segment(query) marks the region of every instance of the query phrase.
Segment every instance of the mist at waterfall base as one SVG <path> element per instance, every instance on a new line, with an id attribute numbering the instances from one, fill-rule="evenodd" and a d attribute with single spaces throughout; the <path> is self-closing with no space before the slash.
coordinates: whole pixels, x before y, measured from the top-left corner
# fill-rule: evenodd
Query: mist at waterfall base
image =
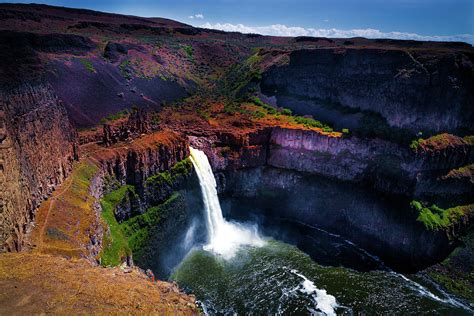
<path id="1" fill-rule="evenodd" d="M 201 222 L 193 220 L 177 247 L 188 252 L 170 276 L 184 289 L 196 295 L 205 313 L 210 315 L 221 314 L 317 314 L 388 313 L 426 313 L 467 315 L 472 313 L 469 304 L 460 302 L 443 291 L 435 284 L 415 275 L 408 278 L 385 267 L 381 261 L 350 242 L 330 233 L 314 228 L 275 223 L 266 226 L 262 232 L 277 239 L 261 237 L 255 224 L 227 221 L 223 216 L 216 189 L 216 183 L 206 155 L 195 149 L 191 149 L 191 158 L 199 181 L 204 209 L 204 218 Z M 197 237 L 201 229 L 207 230 L 207 238 Z M 291 245 L 277 240 L 283 240 L 296 245 Z M 300 248 L 311 254 L 303 253 Z"/>

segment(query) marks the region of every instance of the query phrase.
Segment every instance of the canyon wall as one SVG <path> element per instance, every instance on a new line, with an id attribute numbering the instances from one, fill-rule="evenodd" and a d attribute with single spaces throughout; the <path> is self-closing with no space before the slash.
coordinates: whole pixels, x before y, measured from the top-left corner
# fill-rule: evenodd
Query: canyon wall
<path id="1" fill-rule="evenodd" d="M 28 229 L 28 225 L 34 218 L 35 211 L 39 205 L 70 173 L 73 161 L 78 158 L 75 130 L 69 122 L 64 106 L 51 91 L 49 86 L 25 86 L 14 91 L 2 93 L 0 101 L 0 169 L 1 192 L 0 233 L 0 246 L 2 251 L 20 250 L 24 242 L 23 238 Z"/>
<path id="2" fill-rule="evenodd" d="M 214 169 L 219 193 L 230 202 L 228 206 L 232 215 L 239 215 L 248 212 L 253 216 L 265 216 L 290 220 L 316 226 L 341 235 L 382 258 L 392 266 L 409 271 L 418 270 L 442 259 L 452 250 L 456 243 L 443 231 L 428 231 L 417 219 L 418 213 L 409 207 L 410 200 L 438 197 L 441 206 L 463 202 L 472 203 L 473 182 L 458 185 L 456 179 L 447 180 L 442 177 L 451 170 L 473 162 L 472 147 L 459 137 L 451 136 L 453 144 L 434 151 L 420 149 L 416 153 L 408 147 L 382 140 L 371 140 L 351 136 L 335 137 L 308 130 L 275 127 L 259 129 L 246 133 L 219 132 L 204 138 L 190 137 L 191 145 L 206 152 Z M 439 194 L 438 190 L 449 182 L 450 189 Z"/>
<path id="3" fill-rule="evenodd" d="M 442 260 L 454 247 L 443 231 L 434 232 L 426 230 L 422 223 L 416 221 L 417 213 L 408 208 L 409 198 L 383 196 L 363 186 L 335 180 L 329 181 L 323 176 L 270 167 L 260 167 L 233 171 L 223 171 L 219 177 L 224 179 L 225 187 L 221 188 L 224 209 L 228 212 L 230 218 L 236 218 L 266 222 L 266 218 L 273 220 L 283 220 L 321 229 L 340 236 L 382 259 L 387 265 L 400 271 L 413 272 Z M 280 232 L 275 232 L 277 239 Z"/>
<path id="4" fill-rule="evenodd" d="M 434 51 L 418 49 L 391 49 L 369 48 L 361 49 L 339 48 L 297 50 L 290 53 L 290 62 L 286 65 L 269 67 L 262 75 L 261 88 L 263 93 L 276 96 L 278 105 L 290 108 L 300 114 L 311 114 L 319 119 L 336 124 L 345 121 L 346 127 L 354 128 L 360 119 L 361 110 L 380 114 L 393 127 L 426 132 L 453 132 L 460 131 L 472 133 L 474 116 L 474 93 L 472 87 L 474 83 L 474 57 L 470 51 Z"/>
<path id="5" fill-rule="evenodd" d="M 173 165 L 189 156 L 189 151 L 187 139 L 180 134 L 170 131 L 164 131 L 147 135 L 135 140 L 130 144 L 119 143 L 114 147 L 107 149 L 101 150 L 100 154 L 97 159 L 106 173 L 115 179 L 122 185 L 128 184 L 135 186 L 140 195 L 145 193 L 145 182 L 147 178 L 160 172 L 170 170 Z"/>
<path id="6" fill-rule="evenodd" d="M 447 184 L 451 188 L 441 195 L 447 199 L 469 199 L 469 190 L 473 189 L 473 183 L 456 186 L 456 179 L 443 177 L 452 169 L 462 167 L 474 162 L 474 153 L 473 146 L 457 136 L 450 136 L 452 145 L 436 150 L 420 150 L 416 153 L 408 147 L 379 139 L 366 139 L 353 136 L 333 137 L 309 130 L 275 127 L 267 127 L 244 133 L 218 132 L 204 138 L 190 136 L 191 145 L 204 151 L 209 158 L 215 171 L 232 170 L 268 166 L 313 174 L 334 180 L 356 183 L 365 186 L 381 193 L 392 195 L 401 195 L 413 198 L 423 198 L 438 195 L 441 187 Z"/>

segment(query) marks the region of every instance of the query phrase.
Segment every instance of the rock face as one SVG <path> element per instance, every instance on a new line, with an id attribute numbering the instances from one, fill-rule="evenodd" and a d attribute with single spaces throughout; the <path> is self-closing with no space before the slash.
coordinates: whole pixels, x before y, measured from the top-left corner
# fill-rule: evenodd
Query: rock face
<path id="1" fill-rule="evenodd" d="M 0 181 L 1 186 L 0 239 L 0 250 L 20 250 L 23 242 L 23 237 L 27 230 L 28 225 L 34 218 L 35 210 L 39 205 L 70 172 L 73 160 L 78 158 L 78 153 L 75 130 L 70 124 L 64 107 L 47 86 L 26 86 L 13 92 L 2 94 L 0 102 L 0 140 Z"/>
<path id="2" fill-rule="evenodd" d="M 334 137 L 307 130 L 272 127 L 267 127 L 244 133 L 219 132 L 205 137 L 190 137 L 191 145 L 204 151 L 209 158 L 215 171 L 234 170 L 264 166 L 268 166 L 308 173 L 340 181 L 347 181 L 364 185 L 384 194 L 409 196 L 415 198 L 421 198 L 438 194 L 439 187 L 447 183 L 442 177 L 452 169 L 462 167 L 474 161 L 472 146 L 458 137 L 459 144 L 432 151 L 421 150 L 415 154 L 409 147 L 378 139 L 364 139 L 356 137 Z M 451 183 L 452 190 L 447 190 L 445 195 L 450 198 L 463 196 L 467 198 L 465 186 L 459 186 L 459 190 Z"/>
<path id="3" fill-rule="evenodd" d="M 286 219 L 316 226 L 340 235 L 379 256 L 394 267 L 408 271 L 416 271 L 444 258 L 454 246 L 445 233 L 428 231 L 416 220 L 417 214 L 409 208 L 409 201 L 438 195 L 440 202 L 468 200 L 472 204 L 472 199 L 467 192 L 472 191 L 472 184 L 461 185 L 450 183 L 450 190 L 439 189 L 448 182 L 442 178 L 450 169 L 461 167 L 474 161 L 471 155 L 472 147 L 460 138 L 453 136 L 452 145 L 432 151 L 420 150 L 417 154 L 408 148 L 383 140 L 371 140 L 354 137 L 334 137 L 307 130 L 274 127 L 258 129 L 247 133 L 238 134 L 219 132 L 204 138 L 190 137 L 190 145 L 204 150 L 210 159 L 218 184 L 218 191 L 229 199 L 230 213 L 242 215 L 247 209 L 257 214 L 251 215 Z M 449 181 L 458 181 L 450 176 Z"/>
<path id="4" fill-rule="evenodd" d="M 361 185 L 346 182 L 332 181 L 317 175 L 270 167 L 263 167 L 224 172 L 219 177 L 224 180 L 225 187 L 221 189 L 223 204 L 230 216 L 244 218 L 254 218 L 265 217 L 275 220 L 279 219 L 319 228 L 341 236 L 382 259 L 389 266 L 400 271 L 414 272 L 443 259 L 453 247 L 446 235 L 442 232 L 431 232 L 424 229 L 423 224 L 416 221 L 417 213 L 407 209 L 408 199 L 384 197 Z"/>
<path id="5" fill-rule="evenodd" d="M 189 151 L 186 138 L 178 134 L 171 131 L 164 131 L 143 136 L 130 144 L 118 146 L 110 149 L 108 153 L 101 154 L 98 158 L 106 173 L 119 181 L 122 185 L 127 184 L 134 185 L 141 196 L 144 192 L 144 181 L 149 177 L 159 172 L 169 170 L 173 165 L 189 156 Z"/>
<path id="6" fill-rule="evenodd" d="M 109 124 L 103 124 L 103 137 L 102 141 L 105 146 L 109 146 L 119 141 L 125 141 L 133 139 L 131 138 L 136 138 L 143 134 L 147 134 L 151 132 L 152 128 L 151 119 L 149 113 L 144 110 L 140 109 L 134 109 L 130 115 L 129 114 L 128 120 L 116 128 Z"/>
<path id="7" fill-rule="evenodd" d="M 351 49 L 338 49 L 296 50 L 290 54 L 290 61 L 288 65 L 272 67 L 262 75 L 261 88 L 266 95 L 277 95 L 278 105 L 292 108 L 301 114 L 312 114 L 321 119 L 331 121 L 347 119 L 349 124 L 354 113 L 331 115 L 327 104 L 335 104 L 357 111 L 366 110 L 381 114 L 391 126 L 410 129 L 415 132 L 422 131 L 440 132 L 473 131 L 472 122 L 474 118 L 474 93 L 472 87 L 474 83 L 474 74 L 473 57 L 471 52 L 434 52 L 419 50 Z"/>

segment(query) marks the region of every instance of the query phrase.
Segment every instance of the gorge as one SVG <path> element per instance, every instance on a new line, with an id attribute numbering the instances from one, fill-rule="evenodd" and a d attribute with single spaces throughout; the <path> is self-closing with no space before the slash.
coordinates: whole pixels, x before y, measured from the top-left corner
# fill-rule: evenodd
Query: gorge
<path id="1" fill-rule="evenodd" d="M 473 267 L 474 165 L 474 50 L 470 44 L 453 42 L 427 42 L 362 38 L 340 39 L 260 36 L 198 28 L 168 19 L 139 17 L 42 5 L 0 4 L 0 185 L 0 292 L 0 313 L 113 313 L 119 310 L 129 314 L 305 314 L 472 314 L 474 307 Z"/>

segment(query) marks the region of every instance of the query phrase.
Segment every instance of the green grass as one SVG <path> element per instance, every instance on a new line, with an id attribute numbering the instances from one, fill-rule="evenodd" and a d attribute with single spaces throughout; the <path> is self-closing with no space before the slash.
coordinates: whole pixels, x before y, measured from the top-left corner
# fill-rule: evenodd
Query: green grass
<path id="1" fill-rule="evenodd" d="M 152 231 L 157 228 L 160 221 L 174 210 L 174 206 L 180 195 L 179 193 L 175 192 L 166 200 L 162 204 L 148 208 L 145 213 L 132 217 L 120 224 L 120 226 L 136 259 L 139 259 L 142 254 L 142 250 L 147 243 L 148 240 Z"/>
<path id="2" fill-rule="evenodd" d="M 107 194 L 101 199 L 102 213 L 102 217 L 108 225 L 110 230 L 110 234 L 104 234 L 103 247 L 102 251 L 100 255 L 102 266 L 115 266 L 120 265 L 124 258 L 128 256 L 132 253 L 128 243 L 128 241 L 123 232 L 121 226 L 117 221 L 114 214 L 114 211 L 118 204 L 122 201 L 129 190 L 134 190 L 133 186 L 125 185 Z"/>
<path id="3" fill-rule="evenodd" d="M 464 217 L 474 214 L 474 204 L 468 205 L 458 206 L 446 209 L 443 209 L 434 204 L 428 207 L 424 206 L 421 202 L 415 200 L 410 203 L 410 205 L 412 208 L 419 212 L 417 220 L 423 223 L 428 230 L 444 230 L 449 228 L 461 222 Z"/>
<path id="4" fill-rule="evenodd" d="M 412 140 L 412 141 L 409 146 L 411 150 L 415 151 L 416 152 L 420 146 L 420 145 L 423 140 L 422 138 L 417 138 L 419 139 Z"/>
<path id="5" fill-rule="evenodd" d="M 292 111 L 290 109 L 284 108 L 281 112 L 281 114 L 289 116 L 292 116 Z"/>
<path id="6" fill-rule="evenodd" d="M 96 71 L 91 61 L 86 58 L 80 58 L 79 60 L 80 62 L 89 72 L 96 73 Z"/>
<path id="7" fill-rule="evenodd" d="M 107 194 L 101 199 L 102 213 L 103 218 L 110 228 L 110 234 L 105 234 L 103 242 L 104 246 L 100 256 L 102 266 L 116 266 L 120 264 L 125 257 L 133 253 L 134 257 L 138 258 L 141 254 L 141 250 L 148 240 L 150 233 L 157 225 L 163 215 L 173 211 L 173 204 L 179 197 L 179 193 L 174 193 L 161 204 L 148 208 L 145 213 L 131 217 L 119 224 L 115 217 L 114 212 L 116 208 L 129 192 L 136 194 L 133 186 L 129 185 L 125 185 Z M 192 168 L 192 164 L 189 157 L 175 164 L 169 171 L 162 172 L 152 176 L 146 180 L 146 185 L 163 186 L 167 185 L 172 186 L 178 177 L 189 174 Z"/>
<path id="8" fill-rule="evenodd" d="M 448 291 L 474 302 L 474 272 L 473 274 L 469 262 L 469 258 L 472 258 L 474 250 L 474 231 L 470 230 L 466 235 L 461 237 L 462 244 L 459 246 L 441 263 L 428 269 L 428 275 L 436 281 L 445 287 Z"/>
<path id="9" fill-rule="evenodd" d="M 117 120 L 125 117 L 130 114 L 128 109 L 124 109 L 109 115 L 101 119 L 100 122 L 103 124 L 107 122 Z"/>
<path id="10" fill-rule="evenodd" d="M 192 46 L 188 45 L 184 45 L 183 44 L 182 49 L 188 58 L 189 60 L 193 61 L 194 59 L 194 50 Z"/>
<path id="11" fill-rule="evenodd" d="M 178 162 L 168 171 L 161 172 L 154 175 L 146 179 L 145 185 L 148 186 L 152 185 L 156 186 L 171 185 L 178 179 L 176 178 L 189 174 L 192 169 L 192 164 L 189 157 Z"/>

